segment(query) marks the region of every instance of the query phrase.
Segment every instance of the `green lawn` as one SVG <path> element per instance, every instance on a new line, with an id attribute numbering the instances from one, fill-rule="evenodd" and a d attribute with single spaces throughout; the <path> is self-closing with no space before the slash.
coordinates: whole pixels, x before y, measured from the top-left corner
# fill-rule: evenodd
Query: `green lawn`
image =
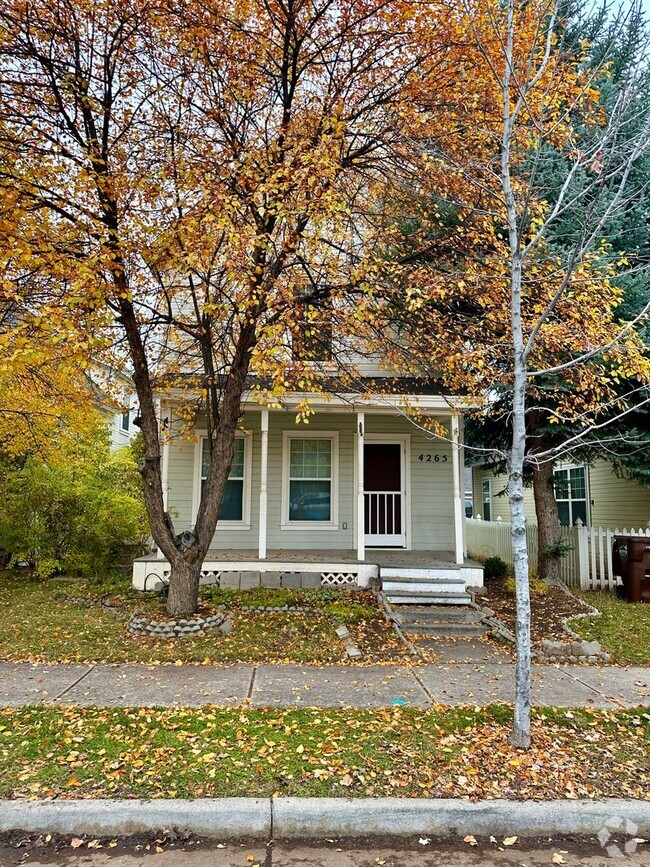
<path id="1" fill-rule="evenodd" d="M 233 617 L 234 631 L 227 637 L 217 630 L 197 638 L 170 640 L 131 636 L 124 629 L 130 613 L 139 610 L 153 617 L 163 613 L 161 599 L 155 594 L 144 595 L 133 590 L 126 579 L 87 584 L 36 580 L 28 576 L 5 573 L 0 576 L 0 659 L 7 661 L 56 662 L 140 662 L 146 663 L 264 661 L 336 663 L 346 660 L 345 647 L 335 634 L 335 628 L 341 621 L 350 624 L 352 634 L 364 653 L 363 662 L 388 660 L 405 661 L 412 658 L 368 593 L 354 594 L 334 590 L 312 591 L 265 590 L 246 592 L 223 591 L 207 588 L 203 593 L 203 604 L 225 604 Z M 318 608 L 323 614 L 318 617 L 290 613 L 259 613 L 244 609 L 242 603 L 266 606 L 296 604 Z M 117 607 L 111 611 L 99 604 L 99 598 L 106 594 Z"/>
<path id="2" fill-rule="evenodd" d="M 303 796 L 405 796 L 495 798 L 636 797 L 650 799 L 650 770 L 647 748 L 650 738 L 650 716 L 641 709 L 625 711 L 576 710 L 570 711 L 534 710 L 534 746 L 530 753 L 508 746 L 510 710 L 500 706 L 487 708 L 358 710 L 215 708 L 157 709 L 25 707 L 0 711 L 0 798 L 71 797 L 173 797 L 298 795 Z"/>
<path id="3" fill-rule="evenodd" d="M 650 604 L 640 603 L 634 604 L 618 599 L 614 593 L 571 591 L 603 613 L 601 617 L 594 617 L 570 621 L 571 628 L 586 639 L 600 642 L 603 649 L 611 655 L 614 662 L 622 664 L 643 665 L 650 665 Z"/>

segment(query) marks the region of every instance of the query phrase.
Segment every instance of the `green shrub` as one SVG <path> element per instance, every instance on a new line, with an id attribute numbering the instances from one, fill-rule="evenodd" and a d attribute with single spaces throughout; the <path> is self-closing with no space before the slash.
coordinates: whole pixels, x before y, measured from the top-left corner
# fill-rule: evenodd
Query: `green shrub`
<path id="1" fill-rule="evenodd" d="M 500 556 L 493 556 L 487 558 L 484 562 L 484 579 L 487 580 L 503 579 L 509 574 L 509 568 L 505 561 Z"/>
<path id="2" fill-rule="evenodd" d="M 10 555 L 12 565 L 25 562 L 32 566 L 39 577 L 48 577 L 58 572 L 85 577 L 90 577 L 120 566 L 126 566 L 145 549 L 149 531 L 136 463 L 128 447 L 111 454 L 106 433 L 102 432 L 89 441 L 76 444 L 75 451 L 59 455 L 58 463 L 48 463 L 33 455 L 20 464 L 6 464 L 0 476 L 0 496 L 3 505 L 0 515 L 0 548 Z"/>

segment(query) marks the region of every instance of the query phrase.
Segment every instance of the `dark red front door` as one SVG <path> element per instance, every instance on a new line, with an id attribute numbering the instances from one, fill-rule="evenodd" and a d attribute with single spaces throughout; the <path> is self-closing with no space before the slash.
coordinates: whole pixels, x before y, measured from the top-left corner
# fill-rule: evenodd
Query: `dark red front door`
<path id="1" fill-rule="evenodd" d="M 364 521 L 365 543 L 370 546 L 393 546 L 402 547 L 404 543 L 403 523 L 402 462 L 402 447 L 400 443 L 367 443 L 364 447 L 364 492 L 365 512 Z"/>

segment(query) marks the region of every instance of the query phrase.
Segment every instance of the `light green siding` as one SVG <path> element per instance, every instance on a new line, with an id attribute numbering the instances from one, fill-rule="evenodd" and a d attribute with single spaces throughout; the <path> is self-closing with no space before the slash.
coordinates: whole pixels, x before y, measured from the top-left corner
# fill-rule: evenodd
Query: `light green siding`
<path id="1" fill-rule="evenodd" d="M 308 425 L 296 425 L 294 412 L 271 411 L 269 415 L 267 544 L 269 549 L 288 549 L 305 550 L 310 548 L 348 550 L 356 548 L 356 413 L 316 412 Z M 419 430 L 401 415 L 365 413 L 365 435 L 407 436 L 409 440 L 410 535 L 406 547 L 422 550 L 452 550 L 454 543 L 452 458 L 450 445 Z M 338 432 L 338 527 L 319 527 L 317 523 L 308 527 L 282 528 L 283 434 L 284 430 L 312 432 Z M 170 446 L 168 478 L 168 499 L 177 532 L 191 527 L 196 477 L 195 455 L 199 445 L 192 441 L 184 441 Z M 218 527 L 213 542 L 213 548 L 257 549 L 259 533 L 260 448 L 261 444 L 260 413 L 254 411 L 244 414 L 243 427 L 252 434 L 251 441 L 252 450 L 250 492 L 251 512 L 250 528 Z"/>
<path id="2" fill-rule="evenodd" d="M 505 474 L 496 475 L 478 465 L 473 467 L 473 517 L 480 515 L 484 519 L 482 483 L 489 479 L 491 483 L 491 520 L 496 520 L 499 516 L 505 521 L 509 521 L 509 504 L 507 490 L 508 480 Z M 532 487 L 526 487 L 524 493 L 524 509 L 526 519 L 531 522 L 536 522 L 534 501 Z"/>
<path id="3" fill-rule="evenodd" d="M 610 464 L 603 460 L 595 462 L 588 470 L 591 504 L 591 524 L 595 527 L 602 527 L 634 529 L 645 528 L 650 518 L 650 489 L 642 488 L 636 481 L 620 478 L 615 475 Z"/>
<path id="4" fill-rule="evenodd" d="M 595 527 L 627 529 L 645 527 L 650 519 L 650 489 L 644 489 L 633 480 L 618 478 L 612 470 L 611 464 L 603 460 L 599 460 L 587 469 L 587 489 L 590 502 L 590 525 Z M 498 496 L 507 487 L 507 477 L 503 475 L 495 475 L 479 466 L 473 467 L 473 491 L 474 517 L 480 514 L 483 519 L 482 494 L 482 482 L 487 479 L 491 479 L 492 499 L 492 521 L 501 516 L 504 521 L 509 520 L 509 507 L 507 495 Z M 532 487 L 527 487 L 524 492 L 524 507 L 527 520 L 536 524 L 535 506 Z"/>

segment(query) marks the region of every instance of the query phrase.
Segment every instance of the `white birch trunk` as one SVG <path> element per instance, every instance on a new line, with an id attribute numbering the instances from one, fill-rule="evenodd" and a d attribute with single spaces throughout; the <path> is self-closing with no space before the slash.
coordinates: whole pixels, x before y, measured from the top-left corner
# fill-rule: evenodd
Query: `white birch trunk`
<path id="1" fill-rule="evenodd" d="M 512 547 L 516 588 L 516 630 L 515 708 L 511 741 L 514 745 L 529 748 L 530 742 L 531 641 L 530 636 L 530 603 L 527 544 L 525 524 L 523 474 L 526 444 L 526 392 L 527 370 L 522 322 L 522 256 L 516 200 L 511 184 L 510 163 L 516 112 L 512 112 L 510 87 L 513 55 L 514 29 L 514 0 L 509 0 L 506 53 L 502 92 L 503 100 L 503 131 L 501 157 L 501 178 L 506 208 L 509 242 L 510 264 L 511 315 L 513 361 L 512 441 L 508 465 Z"/>

